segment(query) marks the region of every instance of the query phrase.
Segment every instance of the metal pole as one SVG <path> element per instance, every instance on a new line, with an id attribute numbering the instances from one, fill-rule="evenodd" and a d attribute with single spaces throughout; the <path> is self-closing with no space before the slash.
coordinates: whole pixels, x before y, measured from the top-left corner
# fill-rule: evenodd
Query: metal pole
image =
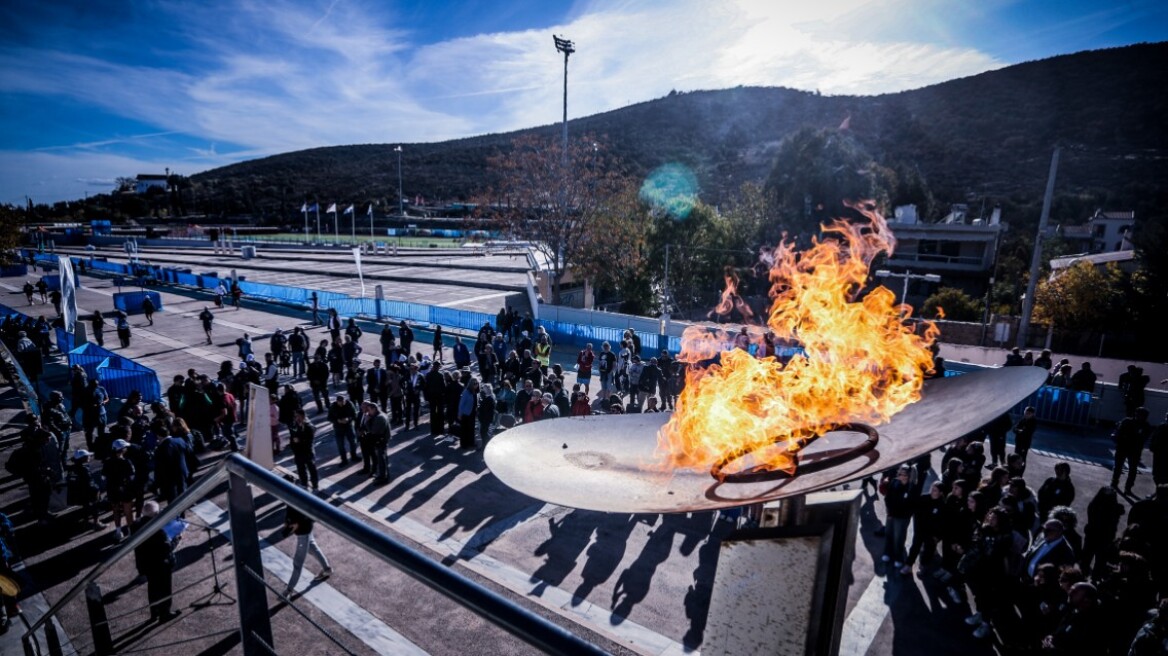
<path id="1" fill-rule="evenodd" d="M 402 189 L 402 170 L 401 157 L 402 149 L 400 145 L 395 148 L 397 155 L 398 181 L 399 211 L 399 219 L 404 215 Z"/>
<path id="2" fill-rule="evenodd" d="M 670 244 L 665 244 L 665 260 L 664 271 L 662 309 L 662 313 L 665 314 L 669 312 L 669 284 L 668 279 L 669 275 L 670 255 Z"/>
<path id="3" fill-rule="evenodd" d="M 902 294 L 901 301 L 902 304 L 907 304 L 907 296 L 909 284 L 909 281 L 911 277 L 911 273 L 906 270 L 903 276 L 904 281 Z"/>
<path id="4" fill-rule="evenodd" d="M 264 645 L 273 645 L 272 633 L 268 607 L 267 591 L 262 580 L 252 576 L 251 572 L 262 576 L 263 570 L 254 502 L 250 486 L 243 476 L 232 471 L 229 475 L 228 500 L 236 583 L 239 599 L 240 638 L 245 656 L 257 656 L 268 653 Z"/>
<path id="5" fill-rule="evenodd" d="M 321 228 L 320 223 L 319 202 L 316 205 L 316 223 L 317 241 L 320 242 L 321 240 Z"/>
<path id="6" fill-rule="evenodd" d="M 1035 239 L 1026 293 L 1023 303 L 1021 320 L 1018 332 L 1016 345 L 1021 348 L 1026 348 L 1034 304 L 1034 300 L 1042 255 L 1042 241 L 1049 218 L 1060 152 L 1060 148 L 1056 147 L 1052 155 L 1049 173 L 1038 228 Z"/>
<path id="7" fill-rule="evenodd" d="M 567 107 L 568 89 L 568 61 L 570 52 L 565 48 L 564 57 L 564 77 L 563 100 L 563 120 L 562 124 L 563 156 L 567 158 L 568 144 Z"/>

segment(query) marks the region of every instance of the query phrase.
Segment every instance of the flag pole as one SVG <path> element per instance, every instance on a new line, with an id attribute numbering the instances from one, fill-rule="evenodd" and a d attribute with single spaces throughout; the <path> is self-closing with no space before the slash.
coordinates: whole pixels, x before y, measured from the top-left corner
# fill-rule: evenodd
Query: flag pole
<path id="1" fill-rule="evenodd" d="M 320 223 L 319 202 L 315 204 L 316 218 L 316 223 L 317 241 L 320 242 L 321 240 L 321 228 Z"/>
<path id="2" fill-rule="evenodd" d="M 371 240 L 375 239 L 374 230 L 374 220 L 373 209 L 372 204 L 370 204 L 367 212 L 369 217 L 370 223 L 370 234 Z"/>
<path id="3" fill-rule="evenodd" d="M 356 218 L 355 211 L 355 205 L 351 204 L 349 208 L 349 213 L 351 217 L 351 222 L 352 240 L 354 244 L 356 244 L 355 229 Z"/>
<path id="4" fill-rule="evenodd" d="M 333 208 L 334 220 L 334 243 L 339 243 L 339 220 L 338 211 L 334 204 Z"/>
<path id="5" fill-rule="evenodd" d="M 302 204 L 302 210 L 304 217 L 304 235 L 305 243 L 307 244 L 309 240 L 308 212 L 306 204 Z"/>

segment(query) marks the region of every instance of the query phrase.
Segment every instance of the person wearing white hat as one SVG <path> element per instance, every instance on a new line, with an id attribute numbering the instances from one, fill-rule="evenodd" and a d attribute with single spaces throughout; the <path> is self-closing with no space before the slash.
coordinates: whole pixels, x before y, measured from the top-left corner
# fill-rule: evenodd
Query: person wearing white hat
<path id="1" fill-rule="evenodd" d="M 118 541 L 129 535 L 129 526 L 134 522 L 134 499 L 135 495 L 133 484 L 135 477 L 135 467 L 125 456 L 130 443 L 123 439 L 115 439 L 111 446 L 111 456 L 105 461 L 102 471 L 106 484 L 107 499 L 111 507 L 114 524 L 114 537 Z M 126 524 L 126 532 L 122 530 L 123 518 Z"/>
<path id="2" fill-rule="evenodd" d="M 91 469 L 92 452 L 85 449 L 77 449 L 72 456 L 72 463 L 69 467 L 66 477 L 68 504 L 82 507 L 81 519 L 91 518 L 94 530 L 100 529 L 99 513 L 97 504 L 99 491 Z"/>

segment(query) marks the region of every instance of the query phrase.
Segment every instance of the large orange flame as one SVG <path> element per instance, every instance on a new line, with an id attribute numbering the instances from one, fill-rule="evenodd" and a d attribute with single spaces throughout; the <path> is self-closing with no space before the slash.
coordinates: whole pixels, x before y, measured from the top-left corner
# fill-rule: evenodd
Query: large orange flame
<path id="1" fill-rule="evenodd" d="M 883 217 L 862 209 L 869 223 L 861 225 L 838 220 L 822 228 L 826 238 L 814 240 L 812 248 L 800 253 L 787 241 L 763 255 L 770 268 L 772 302 L 767 325 L 778 340 L 801 345 L 805 354 L 793 356 L 785 365 L 774 357 L 757 359 L 744 350 L 730 348 L 731 335 L 694 326 L 684 332 L 679 360 L 690 363 L 686 386 L 677 403 L 677 409 L 658 436 L 659 448 L 671 466 L 707 470 L 715 463 L 728 463 L 750 453 L 751 468 L 793 471 L 796 452 L 811 439 L 850 422 L 880 423 L 919 398 L 924 374 L 932 368 L 930 347 L 938 334 L 934 325 L 926 321 L 922 335 L 909 322 L 911 307 L 895 303 L 894 293 L 880 286 L 861 298 L 855 298 L 867 282 L 871 261 L 881 252 L 890 253 L 896 243 Z M 693 365 L 720 353 L 720 363 L 703 368 Z M 749 468 L 744 464 L 725 468 L 726 474 Z"/>

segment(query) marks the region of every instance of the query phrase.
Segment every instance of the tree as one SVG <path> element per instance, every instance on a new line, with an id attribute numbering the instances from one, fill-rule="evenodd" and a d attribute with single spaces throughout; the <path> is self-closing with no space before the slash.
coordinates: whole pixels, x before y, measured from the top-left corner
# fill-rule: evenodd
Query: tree
<path id="1" fill-rule="evenodd" d="M 921 310 L 921 317 L 929 319 L 938 319 L 943 318 L 954 321 L 979 321 L 982 317 L 982 310 L 981 303 L 960 289 L 948 287 L 941 287 L 924 301 Z"/>
<path id="2" fill-rule="evenodd" d="M 611 291 L 622 300 L 622 311 L 638 315 L 658 310 L 653 301 L 653 287 L 648 268 L 649 240 L 653 230 L 653 218 L 648 207 L 640 197 L 634 185 L 626 183 L 607 205 L 607 211 L 596 213 L 581 244 L 576 271 L 590 280 L 596 289 Z"/>
<path id="3" fill-rule="evenodd" d="M 479 202 L 480 207 L 502 219 L 514 238 L 528 241 L 547 261 L 552 278 L 553 303 L 559 303 L 562 277 L 566 271 L 580 264 L 588 248 L 596 240 L 606 214 L 627 215 L 621 204 L 629 182 L 620 174 L 617 161 L 608 157 L 602 144 L 587 136 L 571 141 L 565 154 L 561 140 L 528 135 L 515 139 L 509 151 L 490 157 L 487 163 L 497 182 Z"/>
<path id="4" fill-rule="evenodd" d="M 1056 329 L 1074 331 L 1088 331 L 1101 330 L 1110 325 L 1123 325 L 1125 312 L 1123 274 L 1113 263 L 1101 268 L 1083 260 L 1071 266 L 1055 277 L 1041 281 L 1037 288 L 1035 299 L 1035 319 L 1040 322 L 1051 322 Z"/>
<path id="5" fill-rule="evenodd" d="M 20 211 L 15 206 L 3 203 L 0 207 L 0 265 L 7 265 L 15 261 L 14 251 L 21 245 L 23 218 Z"/>
<path id="6" fill-rule="evenodd" d="M 835 129 L 818 129 L 804 128 L 784 139 L 765 186 L 781 230 L 802 241 L 818 233 L 818 226 L 835 218 L 855 216 L 846 206 L 845 201 L 873 200 L 878 211 L 887 215 L 890 191 L 897 187 L 896 175 L 889 169 L 878 164 L 848 132 Z M 777 243 L 780 234 L 766 235 L 767 240 Z"/>

